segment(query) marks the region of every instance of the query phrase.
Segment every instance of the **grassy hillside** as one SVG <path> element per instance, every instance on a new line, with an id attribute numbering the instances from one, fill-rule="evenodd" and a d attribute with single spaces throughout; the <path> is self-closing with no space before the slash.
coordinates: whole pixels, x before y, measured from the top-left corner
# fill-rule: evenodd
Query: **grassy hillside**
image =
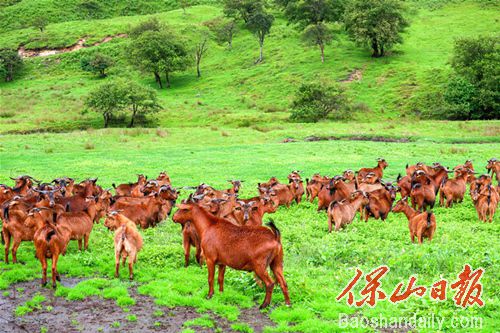
<path id="1" fill-rule="evenodd" d="M 156 122 L 148 126 L 175 127 L 186 126 L 250 127 L 286 122 L 289 114 L 287 109 L 296 89 L 301 83 L 316 80 L 327 83 L 346 79 L 354 70 L 360 70 L 362 80 L 345 83 L 357 111 L 353 120 L 360 122 L 398 122 L 407 118 L 414 119 L 418 112 L 419 98 L 429 91 L 442 88 L 442 83 L 449 73 L 448 62 L 453 41 L 457 37 L 491 34 L 498 30 L 497 11 L 495 7 L 485 7 L 473 2 L 458 2 L 433 10 L 425 8 L 412 11 L 410 28 L 404 35 L 405 43 L 395 48 L 389 58 L 370 59 L 369 51 L 352 43 L 339 31 L 337 40 L 326 49 L 326 63 L 320 64 L 318 50 L 304 45 L 295 31 L 279 15 L 265 44 L 265 63 L 254 65 L 258 50 L 255 38 L 242 27 L 234 41 L 234 48 L 230 51 L 212 42 L 206 58 L 202 63 L 202 79 L 196 78 L 194 69 L 173 75 L 172 89 L 158 91 L 165 110 L 158 115 Z M 0 83 L 0 117 L 1 131 L 54 130 L 66 130 L 101 126 L 102 121 L 96 113 L 82 113 L 82 99 L 90 89 L 101 81 L 79 69 L 79 59 L 85 53 L 99 51 L 112 55 L 117 63 L 106 80 L 124 76 L 156 88 L 151 75 L 139 73 L 126 64 L 124 50 L 127 37 L 71 53 L 28 59 L 21 75 L 12 83 Z M 26 49 L 53 48 L 74 45 L 81 37 L 89 45 L 111 35 L 127 32 L 130 26 L 145 20 L 149 16 L 131 16 L 97 20 L 84 20 L 51 24 L 41 33 L 32 28 L 5 31 L 0 34 L 0 45 L 15 48 L 22 44 Z M 221 14 L 221 8 L 210 6 L 197 6 L 188 9 L 187 16 L 179 10 L 155 14 L 160 20 L 180 30 L 189 32 L 189 25 L 202 23 Z M 490 126 L 498 129 L 498 122 L 491 122 Z M 295 128 L 299 125 L 286 124 Z"/>

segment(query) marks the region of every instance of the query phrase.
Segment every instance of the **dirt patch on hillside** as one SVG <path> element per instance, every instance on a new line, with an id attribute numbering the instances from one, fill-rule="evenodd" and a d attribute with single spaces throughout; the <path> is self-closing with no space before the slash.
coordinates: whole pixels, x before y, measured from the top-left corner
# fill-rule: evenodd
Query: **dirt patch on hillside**
<path id="1" fill-rule="evenodd" d="M 362 69 L 355 69 L 344 79 L 339 81 L 345 83 L 349 83 L 355 81 L 361 81 L 363 76 L 363 72 Z"/>
<path id="2" fill-rule="evenodd" d="M 74 45 L 68 47 L 51 49 L 50 48 L 36 49 L 32 49 L 26 50 L 24 46 L 22 46 L 18 49 L 18 53 L 21 57 L 25 58 L 34 57 L 42 57 L 47 56 L 64 53 L 73 52 L 84 48 L 96 46 L 106 43 L 116 38 L 124 38 L 128 36 L 127 34 L 118 34 L 113 36 L 108 36 L 97 42 L 90 45 L 85 45 L 86 39 L 84 38 L 79 39 Z"/>
<path id="3" fill-rule="evenodd" d="M 136 305 L 128 307 L 130 311 L 126 312 L 116 304 L 114 300 L 104 299 L 94 296 L 81 301 L 69 301 L 64 298 L 54 296 L 54 291 L 49 288 L 40 288 L 38 280 L 29 282 L 18 283 L 8 288 L 9 295 L 0 294 L 0 332 L 39 332 L 45 329 L 49 332 L 181 332 L 185 322 L 204 315 L 196 312 L 196 308 L 186 307 L 180 307 L 170 308 L 157 305 L 151 297 L 139 294 L 135 288 L 129 290 L 130 295 L 136 300 Z M 255 307 L 251 309 L 242 309 L 238 322 L 244 322 L 251 326 L 255 332 L 262 332 L 265 326 L 273 326 L 272 321 Z M 215 327 L 211 328 L 194 326 L 195 332 L 213 332 L 217 330 L 225 332 L 236 332 L 231 329 L 231 322 L 212 313 L 208 312 L 209 317 L 215 322 Z M 37 309 L 20 317 L 15 315 L 16 308 L 32 299 L 38 293 L 44 296 L 46 300 L 41 303 L 41 309 Z M 83 279 L 63 278 L 62 285 L 72 287 L 79 283 Z M 131 318 L 132 314 L 136 319 Z"/>
<path id="4" fill-rule="evenodd" d="M 346 140 L 349 141 L 364 141 L 387 142 L 398 142 L 403 143 L 412 141 L 411 138 L 405 137 L 394 138 L 381 136 L 344 136 L 340 137 L 332 136 L 309 136 L 303 139 L 307 142 L 326 141 Z"/>

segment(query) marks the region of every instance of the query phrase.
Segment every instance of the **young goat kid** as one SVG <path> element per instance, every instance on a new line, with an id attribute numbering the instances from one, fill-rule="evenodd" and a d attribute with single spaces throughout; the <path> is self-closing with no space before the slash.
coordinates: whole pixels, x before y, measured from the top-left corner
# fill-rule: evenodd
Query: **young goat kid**
<path id="1" fill-rule="evenodd" d="M 347 224 L 351 223 L 353 221 L 357 211 L 363 206 L 369 204 L 369 199 L 365 192 L 360 191 L 356 191 L 351 194 L 350 199 L 339 202 L 334 201 L 329 205 L 328 212 L 328 231 L 331 232 L 332 230 L 332 224 L 335 224 L 335 231 L 337 231 L 342 227 Z"/>
<path id="2" fill-rule="evenodd" d="M 119 272 L 120 256 L 122 259 L 122 265 L 125 266 L 125 262 L 128 256 L 129 275 L 129 279 L 133 281 L 133 264 L 137 262 L 137 255 L 143 245 L 142 237 L 138 231 L 135 223 L 124 216 L 115 211 L 108 214 L 104 224 L 108 229 L 115 232 L 114 242 L 115 248 L 115 277 L 119 277 Z"/>

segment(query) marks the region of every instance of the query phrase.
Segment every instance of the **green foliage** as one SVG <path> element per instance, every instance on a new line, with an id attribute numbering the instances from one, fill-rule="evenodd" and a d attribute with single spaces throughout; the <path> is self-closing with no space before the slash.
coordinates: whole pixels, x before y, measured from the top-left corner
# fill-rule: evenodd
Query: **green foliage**
<path id="1" fill-rule="evenodd" d="M 347 107 L 348 102 L 345 90 L 341 85 L 326 86 L 316 83 L 311 84 L 304 84 L 299 88 L 291 107 L 292 111 L 290 118 L 291 120 L 301 122 L 315 122 L 326 119 L 328 117 L 338 120 L 349 118 Z"/>
<path id="2" fill-rule="evenodd" d="M 319 47 L 321 54 L 321 61 L 324 62 L 324 47 L 331 42 L 333 35 L 332 31 L 326 23 L 340 21 L 345 6 L 343 0 L 306 0 L 304 1 L 294 0 L 281 2 L 281 4 L 284 8 L 285 15 L 291 23 L 295 23 L 302 29 L 302 38 L 308 43 Z"/>
<path id="3" fill-rule="evenodd" d="M 48 20 L 45 15 L 41 15 L 35 17 L 32 22 L 32 26 L 41 31 L 39 32 L 43 32 L 45 28 L 48 24 Z"/>
<path id="4" fill-rule="evenodd" d="M 86 106 L 96 112 L 101 113 L 104 119 L 104 128 L 108 127 L 109 121 L 126 107 L 127 87 L 124 81 L 110 81 L 102 84 L 90 92 L 85 101 Z"/>
<path id="5" fill-rule="evenodd" d="M 32 299 L 23 304 L 19 306 L 15 309 L 15 315 L 18 316 L 23 316 L 28 313 L 35 311 L 33 310 L 38 310 L 42 309 L 42 307 L 41 303 L 45 301 L 46 300 L 45 296 L 41 295 L 38 292 Z"/>
<path id="6" fill-rule="evenodd" d="M 232 47 L 232 43 L 234 35 L 238 32 L 238 27 L 234 19 L 226 19 L 222 17 L 218 17 L 211 20 L 207 21 L 203 23 L 214 35 L 215 39 L 218 44 L 226 44 L 230 50 Z"/>
<path id="7" fill-rule="evenodd" d="M 106 77 L 106 70 L 113 65 L 113 60 L 112 58 L 101 53 L 95 53 L 93 55 L 81 58 L 80 63 L 82 70 L 90 72 L 97 74 L 102 78 Z"/>
<path id="8" fill-rule="evenodd" d="M 158 102 L 156 91 L 150 87 L 146 87 L 132 81 L 127 83 L 126 88 L 127 92 L 126 94 L 127 98 L 127 102 L 132 113 L 130 122 L 129 127 L 133 127 L 135 119 L 139 116 L 146 116 L 147 114 L 156 113 L 161 109 L 161 107 Z"/>
<path id="9" fill-rule="evenodd" d="M 409 25 L 404 15 L 404 5 L 398 0 L 353 0 L 347 4 L 344 20 L 346 29 L 351 38 L 361 45 L 368 45 L 372 48 L 372 57 L 381 57 L 394 45 L 402 42 L 401 32 Z"/>
<path id="10" fill-rule="evenodd" d="M 460 110 L 457 114 L 453 114 L 453 119 L 496 119 L 500 118 L 500 92 L 498 88 L 500 83 L 500 37 L 486 37 L 482 36 L 475 38 L 464 38 L 458 39 L 455 43 L 453 57 L 451 63 L 456 75 L 460 77 L 451 81 L 446 92 L 445 99 L 452 110 Z"/>
<path id="11" fill-rule="evenodd" d="M 17 71 L 22 67 L 23 63 L 22 59 L 15 50 L 7 49 L 0 49 L 0 78 L 3 78 L 7 82 L 12 81 Z"/>
<path id="12" fill-rule="evenodd" d="M 270 32 L 271 27 L 274 21 L 274 17 L 273 15 L 262 10 L 263 11 L 259 11 L 253 12 L 247 21 L 247 28 L 255 35 L 258 40 L 260 47 L 260 54 L 257 62 L 262 62 L 264 58 L 263 55 L 263 47 L 265 38 Z"/>
<path id="13" fill-rule="evenodd" d="M 264 10 L 264 0 L 224 0 L 224 7 L 223 11 L 226 16 L 231 17 L 235 19 L 242 19 L 246 23 L 248 23 L 251 17 L 257 13 Z"/>
<path id="14" fill-rule="evenodd" d="M 170 88 L 170 79 L 169 75 L 173 72 L 177 71 L 181 71 L 187 68 L 191 61 L 187 48 L 181 38 L 168 29 L 160 31 L 146 31 L 133 40 L 128 47 L 128 58 L 131 63 L 143 71 L 153 73 L 156 81 L 161 89 L 163 86 L 161 75 L 164 72 L 166 81 L 166 88 Z"/>
<path id="15" fill-rule="evenodd" d="M 145 32 L 150 31 L 154 31 L 159 32 L 164 29 L 165 29 L 165 25 L 159 21 L 157 17 L 152 17 L 148 19 L 148 20 L 140 22 L 139 24 L 131 28 L 129 32 L 129 36 L 132 38 L 136 38 L 143 34 Z"/>

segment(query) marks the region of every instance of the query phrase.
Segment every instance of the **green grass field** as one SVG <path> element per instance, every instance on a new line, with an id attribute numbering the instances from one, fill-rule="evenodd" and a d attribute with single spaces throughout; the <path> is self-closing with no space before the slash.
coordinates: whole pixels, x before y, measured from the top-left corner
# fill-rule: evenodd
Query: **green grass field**
<path id="1" fill-rule="evenodd" d="M 265 45 L 265 63 L 253 65 L 258 53 L 256 38 L 242 28 L 237 34 L 231 52 L 211 42 L 207 56 L 202 63 L 202 78 L 197 80 L 194 68 L 173 75 L 171 90 L 157 90 L 163 109 L 146 128 L 125 129 L 117 128 L 104 129 L 100 115 L 83 110 L 83 99 L 91 89 L 102 82 L 122 77 L 156 88 L 152 75 L 139 73 L 127 64 L 124 52 L 128 38 L 118 38 L 102 45 L 70 53 L 27 59 L 20 75 L 11 83 L 0 82 L 0 183 L 13 184 L 9 177 L 25 174 L 48 181 L 60 176 L 70 176 L 79 180 L 95 176 L 104 187 L 135 180 L 137 172 L 153 177 L 167 169 L 175 186 L 192 186 L 204 182 L 221 189 L 228 186 L 226 179 L 236 178 L 245 180 L 242 197 L 256 196 L 256 184 L 276 175 L 283 182 L 290 171 L 300 169 L 306 178 L 317 172 L 334 176 L 347 169 L 375 166 L 376 158 L 383 157 L 390 163 L 383 179 L 394 180 L 407 163 L 439 161 L 450 168 L 471 158 L 477 171 L 484 172 L 487 159 L 500 156 L 500 121 L 474 121 L 460 122 L 423 120 L 419 117 L 426 94 L 442 89 L 450 73 L 449 62 L 454 39 L 463 36 L 492 35 L 498 32 L 498 6 L 478 1 L 409 1 L 411 25 L 404 35 L 404 43 L 396 47 L 387 58 L 371 59 L 369 50 L 355 45 L 340 31 L 337 40 L 326 49 L 326 63 L 320 64 L 318 50 L 301 43 L 298 32 L 289 27 L 280 12 Z M 498 213 L 492 224 L 480 222 L 468 194 L 464 202 L 449 209 L 436 207 L 437 230 L 432 243 L 411 244 L 406 216 L 391 213 L 387 221 L 354 222 L 338 233 L 327 234 L 327 213 L 316 213 L 316 202 L 282 207 L 272 216 L 281 231 L 285 254 L 284 272 L 290 289 L 292 308 L 285 307 L 280 289 L 276 287 L 271 308 L 264 312 L 276 325 L 267 327 L 265 332 L 324 332 L 347 331 L 339 325 L 339 314 L 346 313 L 353 318 L 435 316 L 445 317 L 443 332 L 497 332 L 500 321 L 500 219 Z M 135 282 L 129 282 L 125 272 L 114 280 L 113 235 L 101 223 L 94 227 L 88 252 L 78 252 L 74 241 L 58 266 L 63 278 L 78 277 L 86 279 L 73 287 L 59 286 L 55 294 L 76 302 L 92 295 L 115 300 L 125 313 L 136 301 L 129 290 L 137 286 L 140 293 L 153 297 L 162 307 L 190 306 L 200 313 L 200 318 L 185 323 L 186 333 L 213 325 L 213 313 L 230 321 L 234 330 L 250 332 L 241 310 L 259 306 L 265 291 L 257 286 L 251 273 L 227 270 L 225 292 L 207 301 L 207 270 L 194 264 L 184 269 L 181 228 L 169 218 L 156 228 L 141 231 L 145 244 L 135 268 Z M 153 15 L 191 37 L 190 28 L 222 14 L 218 1 L 200 1 L 184 15 L 173 1 L 114 0 L 104 5 L 101 19 L 83 20 L 78 12 L 67 13 L 78 2 L 73 0 L 13 1 L 0 1 L 0 47 L 55 48 L 71 46 L 84 37 L 88 46 L 109 36 L 127 32 L 129 28 Z M 486 269 L 482 279 L 484 307 L 457 308 L 452 299 L 454 292 L 448 289 L 447 302 L 431 302 L 428 292 L 421 300 L 415 297 L 396 305 L 383 300 L 374 307 L 355 308 L 334 300 L 360 267 L 365 274 L 383 264 L 392 269 L 382 281 L 382 289 L 389 295 L 397 284 L 416 275 L 418 285 L 430 286 L 442 278 L 454 282 L 465 264 Z M 300 83 L 317 80 L 328 84 L 345 79 L 355 70 L 361 71 L 362 80 L 344 83 L 357 111 L 349 122 L 289 123 L 289 105 Z M 0 289 L 5 290 L 14 283 L 41 278 L 41 269 L 32 243 L 23 242 L 17 256 L 24 264 L 6 265 L 0 257 Z M 80 56 L 97 51 L 110 55 L 117 61 L 106 79 L 98 79 L 80 70 Z M 23 26 L 22 21 L 45 9 L 53 15 L 44 33 Z M 14 311 L 18 316 L 46 309 L 44 296 L 38 295 Z M 482 317 L 482 329 L 452 327 L 452 318 Z M 310 136 L 332 140 L 306 141 Z M 358 329 L 362 332 L 377 331 L 376 327 Z M 438 329 L 424 328 L 419 332 L 434 332 Z M 283 143 L 288 137 L 298 142 Z"/>
<path id="2" fill-rule="evenodd" d="M 421 246 L 410 243 L 406 217 L 392 214 L 385 223 L 379 221 L 359 222 L 358 218 L 341 232 L 327 234 L 326 213 L 316 213 L 316 204 L 304 203 L 281 209 L 272 216 L 282 231 L 285 254 L 285 272 L 294 306 L 285 308 L 281 292 L 276 288 L 269 316 L 278 325 L 268 331 L 289 331 L 322 332 L 339 330 L 338 313 L 358 314 L 364 316 L 424 316 L 433 314 L 447 317 L 445 331 L 453 331 L 450 320 L 454 316 L 478 316 L 483 318 L 483 331 L 495 331 L 499 319 L 499 246 L 496 240 L 500 233 L 498 215 L 492 224 L 480 223 L 468 196 L 464 203 L 449 209 L 435 208 L 438 226 L 434 240 Z M 273 139 L 263 139 L 247 142 L 248 133 L 230 132 L 224 138 L 216 131 L 201 130 L 186 137 L 182 131 L 159 135 L 155 130 L 118 130 L 113 129 L 88 132 L 5 136 L 0 155 L 3 170 L 0 181 L 8 182 L 7 176 L 28 173 L 45 181 L 61 175 L 70 175 L 78 178 L 97 177 L 104 186 L 133 179 L 135 174 L 140 172 L 153 176 L 166 168 L 170 174 L 175 186 L 195 185 L 203 181 L 220 188 L 227 186 L 225 180 L 231 178 L 245 179 L 243 196 L 256 195 L 255 183 L 276 175 L 283 180 L 291 169 L 302 169 L 306 176 L 316 172 L 334 175 L 346 169 L 373 165 L 377 157 L 383 156 L 390 162 L 384 179 L 393 180 L 407 162 L 438 161 L 450 166 L 461 163 L 467 158 L 473 158 L 477 169 L 483 169 L 485 161 L 498 152 L 498 144 L 457 144 L 422 142 L 399 143 L 339 141 L 282 143 Z M 154 297 L 161 306 L 192 306 L 203 312 L 209 310 L 238 324 L 239 309 L 256 306 L 263 296 L 263 290 L 256 286 L 251 274 L 228 270 L 226 291 L 208 302 L 204 297 L 207 291 L 206 268 L 201 269 L 193 264 L 188 268 L 183 268 L 180 227 L 168 219 L 157 228 L 143 231 L 145 245 L 136 268 L 136 283 L 125 282 L 125 272 L 119 280 L 113 279 L 113 236 L 101 224 L 94 227 L 89 252 L 78 253 L 76 244 L 71 244 L 67 255 L 60 260 L 60 271 L 66 276 L 86 276 L 91 278 L 73 288 L 60 287 L 55 294 L 75 300 L 94 294 L 114 299 L 124 308 L 133 301 L 125 290 L 138 283 L 140 292 Z M 366 273 L 385 263 L 392 271 L 383 279 L 383 289 L 389 294 L 397 283 L 405 281 L 414 273 L 420 284 L 429 286 L 442 277 L 453 282 L 465 263 L 487 270 L 483 278 L 485 307 L 462 310 L 453 305 L 451 289 L 446 302 L 438 303 L 429 300 L 428 295 L 422 299 L 413 298 L 397 305 L 382 301 L 374 308 L 351 308 L 335 299 L 354 274 L 354 268 L 358 267 Z M 0 287 L 5 288 L 12 283 L 40 277 L 40 265 L 33 257 L 33 244 L 23 243 L 18 253 L 25 265 L 0 264 Z M 86 142 L 92 142 L 95 149 L 85 149 Z"/>

